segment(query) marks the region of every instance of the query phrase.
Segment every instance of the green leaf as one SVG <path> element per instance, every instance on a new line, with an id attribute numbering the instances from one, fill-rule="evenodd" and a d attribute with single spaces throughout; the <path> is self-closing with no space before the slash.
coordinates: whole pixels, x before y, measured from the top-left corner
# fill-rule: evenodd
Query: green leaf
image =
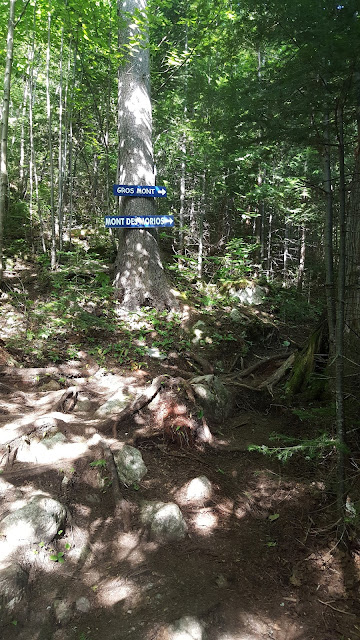
<path id="1" fill-rule="evenodd" d="M 271 522 L 277 520 L 280 516 L 281 515 L 277 513 L 277 514 L 270 515 L 269 518 L 269 519 Z"/>

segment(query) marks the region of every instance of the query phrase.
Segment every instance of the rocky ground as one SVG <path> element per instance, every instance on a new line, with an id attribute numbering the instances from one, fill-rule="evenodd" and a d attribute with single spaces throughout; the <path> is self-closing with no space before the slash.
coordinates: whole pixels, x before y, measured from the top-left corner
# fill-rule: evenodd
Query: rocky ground
<path id="1" fill-rule="evenodd" d="M 84 351 L 76 361 L 41 368 L 19 367 L 2 346 L 0 376 L 0 620 L 2 640 L 330 640 L 360 639 L 359 562 L 357 554 L 350 555 L 339 548 L 332 494 L 329 490 L 333 463 L 331 457 L 321 463 L 294 457 L 287 466 L 248 448 L 250 444 L 267 445 L 273 431 L 299 436 L 305 427 L 292 410 L 273 395 L 272 378 L 290 354 L 268 350 L 265 367 L 234 376 L 235 367 L 226 377 L 188 370 L 185 358 L 178 366 L 152 360 L 147 368 L 110 369 L 97 363 Z M 210 363 L 202 361 L 203 372 Z"/>

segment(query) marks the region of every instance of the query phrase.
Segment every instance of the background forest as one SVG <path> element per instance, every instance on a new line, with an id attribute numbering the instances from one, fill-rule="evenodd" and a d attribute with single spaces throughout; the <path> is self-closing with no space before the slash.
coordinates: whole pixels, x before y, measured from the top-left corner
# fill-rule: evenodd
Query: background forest
<path id="1" fill-rule="evenodd" d="M 0 0 L 1 153 L 0 174 L 0 621 L 7 640 L 121 640 L 159 640 L 233 640 L 273 638 L 279 640 L 357 640 L 360 636 L 360 484 L 359 480 L 360 246 L 360 20 L 358 0 L 243 0 Z M 148 211 L 175 217 L 175 226 L 154 231 L 105 229 L 105 221 L 145 198 L 115 198 L 112 185 L 134 177 L 130 149 L 143 156 L 143 175 L 152 175 L 152 153 L 157 184 L 167 187 L 167 198 L 147 199 Z M 59 514 L 53 533 L 18 541 L 5 528 L 42 498 L 56 502 Z M 141 69 L 139 86 L 145 95 L 149 52 L 152 115 L 131 102 L 130 68 Z M 124 480 L 118 457 L 126 450 L 140 459 L 140 476 Z M 160 536 L 153 522 L 164 507 L 172 513 L 170 523 L 160 518 Z M 136 131 L 129 115 L 145 114 Z"/>

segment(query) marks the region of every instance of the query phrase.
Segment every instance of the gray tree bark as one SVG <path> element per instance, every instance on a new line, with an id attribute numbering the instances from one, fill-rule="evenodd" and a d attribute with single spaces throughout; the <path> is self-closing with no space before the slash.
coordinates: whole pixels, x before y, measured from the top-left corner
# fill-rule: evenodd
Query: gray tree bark
<path id="1" fill-rule="evenodd" d="M 124 61 L 119 70 L 118 97 L 119 152 L 118 179 L 120 184 L 151 186 L 155 184 L 152 137 L 152 113 L 150 95 L 150 68 L 147 30 L 139 22 L 139 14 L 146 21 L 147 0 L 119 0 L 118 9 L 121 22 L 119 38 L 120 49 L 124 56 Z M 120 231 L 119 247 L 115 267 L 115 294 L 123 307 L 131 311 L 146 305 L 160 309 L 175 307 L 176 303 L 165 276 L 155 235 L 145 229 L 125 229 Z M 121 197 L 119 202 L 120 216 L 154 216 L 155 207 L 153 198 L 141 198 Z M 125 27 L 121 26 L 125 20 Z"/>
<path id="2" fill-rule="evenodd" d="M 7 163 L 8 124 L 9 116 L 10 87 L 13 56 L 14 30 L 15 6 L 16 0 L 10 0 L 6 58 L 4 78 L 4 87 L 1 126 L 0 149 L 1 150 L 0 157 L 0 280 L 2 280 L 3 272 L 3 235 L 5 212 L 5 206 L 8 180 Z"/>

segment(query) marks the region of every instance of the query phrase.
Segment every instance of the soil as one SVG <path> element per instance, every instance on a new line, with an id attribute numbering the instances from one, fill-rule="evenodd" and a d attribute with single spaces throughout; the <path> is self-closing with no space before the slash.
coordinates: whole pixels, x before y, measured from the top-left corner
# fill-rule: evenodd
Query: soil
<path id="1" fill-rule="evenodd" d="M 0 418 L 2 441 L 1 481 L 6 488 L 1 504 L 0 519 L 9 511 L 15 500 L 41 490 L 65 503 L 69 514 L 66 528 L 53 543 L 19 551 L 18 561 L 29 571 L 28 602 L 21 615 L 2 630 L 2 640 L 165 640 L 171 637 L 168 626 L 184 616 L 192 616 L 202 624 L 208 640 L 356 640 L 360 638 L 360 565 L 358 555 L 345 552 L 338 543 L 333 500 L 323 477 L 331 478 L 332 460 L 320 463 L 293 458 L 286 466 L 248 448 L 248 444 L 267 445 L 273 431 L 300 435 L 303 425 L 290 410 L 265 391 L 259 394 L 242 388 L 235 390 L 232 414 L 217 425 L 208 415 L 208 424 L 214 437 L 212 444 L 168 437 L 158 420 L 162 394 L 120 424 L 115 439 L 110 420 L 96 417 L 95 412 L 120 386 L 133 393 L 164 371 L 155 365 L 149 371 L 105 371 L 84 355 L 84 360 L 69 365 L 33 370 L 2 366 L 0 372 Z M 130 529 L 126 531 L 107 467 L 102 466 L 104 443 L 114 451 L 125 443 L 137 444 L 148 470 L 139 486 L 120 488 L 131 513 Z M 188 537 L 176 543 L 161 544 L 151 540 L 139 521 L 139 507 L 142 500 L 176 501 L 188 523 Z M 17 458 L 10 453 L 38 434 L 45 419 L 63 433 L 71 447 L 57 457 L 38 459 L 36 465 Z M 185 488 L 189 480 L 204 475 L 212 482 L 212 497 L 200 505 L 186 499 Z M 64 405 L 64 391 L 75 387 L 81 407 Z M 60 622 L 56 601 L 64 601 L 67 614 Z M 49 556 L 63 551 L 64 563 L 54 562 Z M 175 640 L 191 640 L 189 634 L 178 632 Z M 86 598 L 84 613 L 78 609 L 81 597 Z M 54 387 L 44 387 L 51 380 Z"/>

